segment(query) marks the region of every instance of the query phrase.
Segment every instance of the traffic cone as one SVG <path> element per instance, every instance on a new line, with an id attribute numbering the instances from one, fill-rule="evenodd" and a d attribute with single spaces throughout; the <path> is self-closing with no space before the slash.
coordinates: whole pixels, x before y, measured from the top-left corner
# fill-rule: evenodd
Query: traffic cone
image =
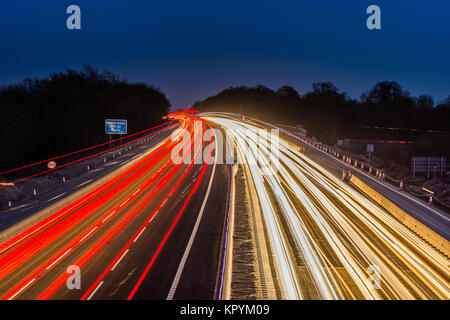
<path id="1" fill-rule="evenodd" d="M 382 175 L 382 179 L 384 182 L 385 178 L 385 173 L 383 171 Z"/>
<path id="2" fill-rule="evenodd" d="M 357 166 L 357 160 L 355 160 L 354 165 L 355 169 Z"/>
<path id="3" fill-rule="evenodd" d="M 364 171 L 364 163 L 361 163 L 361 170 Z"/>
<path id="4" fill-rule="evenodd" d="M 402 191 L 403 189 L 403 181 L 402 180 L 400 181 L 399 190 Z"/>
<path id="5" fill-rule="evenodd" d="M 369 167 L 369 171 L 368 174 L 371 175 L 372 173 L 372 167 Z"/>
<path id="6" fill-rule="evenodd" d="M 10 210 L 12 208 L 12 204 L 11 201 L 8 201 L 8 209 Z"/>
<path id="7" fill-rule="evenodd" d="M 434 196 L 430 195 L 428 205 L 431 206 L 432 206 L 433 201 L 433 197 Z"/>
<path id="8" fill-rule="evenodd" d="M 37 198 L 37 192 L 35 188 L 33 191 L 33 195 L 36 200 Z"/>

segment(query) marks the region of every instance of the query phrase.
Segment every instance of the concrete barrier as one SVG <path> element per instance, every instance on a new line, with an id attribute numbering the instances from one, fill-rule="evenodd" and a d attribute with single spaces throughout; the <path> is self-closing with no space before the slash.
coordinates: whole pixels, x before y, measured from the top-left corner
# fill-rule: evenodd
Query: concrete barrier
<path id="1" fill-rule="evenodd" d="M 429 228 L 401 209 L 388 199 L 377 192 L 354 175 L 352 175 L 350 182 L 360 190 L 366 194 L 387 211 L 403 224 L 422 238 L 435 248 L 448 257 L 450 257 L 450 248 L 449 241 L 444 238 Z"/>

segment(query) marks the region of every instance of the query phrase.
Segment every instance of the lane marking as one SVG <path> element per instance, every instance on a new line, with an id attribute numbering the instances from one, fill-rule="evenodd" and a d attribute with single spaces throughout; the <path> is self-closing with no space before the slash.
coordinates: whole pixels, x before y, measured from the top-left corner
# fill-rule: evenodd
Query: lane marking
<path id="1" fill-rule="evenodd" d="M 48 270 L 60 260 L 71 251 L 71 248 L 68 249 L 68 250 L 57 259 L 51 264 L 48 266 L 47 266 L 46 270 Z"/>
<path id="2" fill-rule="evenodd" d="M 110 215 L 109 215 L 104 219 L 102 220 L 102 224 L 103 223 L 111 217 L 116 211 L 115 209 L 114 211 L 112 211 Z"/>
<path id="3" fill-rule="evenodd" d="M 82 186 L 94 180 L 92 179 L 89 180 L 76 186 L 75 188 L 81 187 Z"/>
<path id="4" fill-rule="evenodd" d="M 139 234 L 135 239 L 133 242 L 134 243 L 135 243 L 144 231 L 146 228 L 147 227 L 144 227 Z"/>
<path id="5" fill-rule="evenodd" d="M 101 286 L 104 282 L 105 281 L 101 281 L 99 284 L 87 299 L 88 300 L 90 300 L 97 291 Z"/>
<path id="6" fill-rule="evenodd" d="M 58 198 L 66 194 L 66 192 L 63 193 L 48 200 L 46 201 L 49 202 Z"/>
<path id="7" fill-rule="evenodd" d="M 158 209 L 151 218 L 148 222 L 147 224 L 148 226 L 157 215 L 159 211 L 159 209 Z"/>
<path id="8" fill-rule="evenodd" d="M 211 189 L 214 176 L 215 176 L 216 162 L 217 157 L 215 156 L 214 160 L 214 164 L 211 176 L 205 196 L 198 216 L 192 232 L 185 250 L 181 261 L 178 268 L 170 289 L 166 300 L 173 300 L 174 295 L 178 286 L 184 267 L 192 246 L 203 214 L 209 195 Z M 216 145 L 215 150 L 217 150 L 217 141 L 215 138 L 215 143 Z"/>
<path id="9" fill-rule="evenodd" d="M 227 260 L 227 257 L 231 258 L 232 253 L 227 249 L 232 248 L 232 234 L 228 232 L 231 226 L 230 215 L 232 213 L 234 205 L 234 177 L 237 172 L 237 169 L 235 173 L 234 166 L 235 165 L 231 165 L 230 181 L 229 188 L 229 195 L 227 201 L 227 206 L 225 223 L 225 231 L 223 236 L 223 240 L 222 255 L 220 259 L 219 279 L 219 283 L 217 287 L 216 300 L 222 300 L 225 280 L 226 269 L 232 268 Z"/>
<path id="10" fill-rule="evenodd" d="M 135 196 L 141 189 L 142 188 L 138 188 L 132 195 L 133 196 Z"/>
<path id="11" fill-rule="evenodd" d="M 81 239 L 78 241 L 81 242 L 85 239 L 93 232 L 97 229 L 97 226 L 95 226 L 92 230 Z"/>
<path id="12" fill-rule="evenodd" d="M 18 291 L 12 296 L 7 300 L 11 300 L 13 299 L 29 286 L 37 279 L 34 278 L 30 281 Z"/>
<path id="13" fill-rule="evenodd" d="M 125 256 L 128 252 L 130 250 L 128 249 L 127 249 L 115 264 L 111 269 L 110 271 L 114 271 L 114 270 L 116 267 Z"/>
<path id="14" fill-rule="evenodd" d="M 128 199 L 123 202 L 119 207 L 120 208 L 124 206 L 130 199 L 129 197 Z"/>

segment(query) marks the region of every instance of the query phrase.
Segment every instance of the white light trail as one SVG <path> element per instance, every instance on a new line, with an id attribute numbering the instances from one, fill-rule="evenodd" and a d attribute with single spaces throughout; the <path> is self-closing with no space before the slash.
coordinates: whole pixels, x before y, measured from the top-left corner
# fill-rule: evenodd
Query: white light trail
<path id="1" fill-rule="evenodd" d="M 353 188 L 337 178 L 283 140 L 273 139 L 269 132 L 247 123 L 224 117 L 207 117 L 225 128 L 228 135 L 233 138 L 247 161 L 259 198 L 272 249 L 275 255 L 275 263 L 286 298 L 291 299 L 304 298 L 302 288 L 300 288 L 295 264 L 282 228 L 288 229 L 316 287 L 319 296 L 323 299 L 340 299 L 353 298 L 376 299 L 449 299 L 449 260 L 384 210 Z M 377 289 L 369 281 L 368 267 L 375 266 L 380 270 L 381 288 Z M 281 214 L 287 226 L 282 225 L 277 214 Z M 276 206 L 271 200 L 269 192 L 274 195 Z M 260 141 L 270 141 L 269 145 Z M 339 271 L 342 265 L 345 272 Z M 276 155 L 273 150 L 279 151 Z"/>

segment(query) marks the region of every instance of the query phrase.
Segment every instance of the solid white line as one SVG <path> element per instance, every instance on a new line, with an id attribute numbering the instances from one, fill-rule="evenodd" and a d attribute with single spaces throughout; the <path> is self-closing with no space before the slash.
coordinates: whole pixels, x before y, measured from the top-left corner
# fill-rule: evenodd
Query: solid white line
<path id="1" fill-rule="evenodd" d="M 128 248 L 120 258 L 111 269 L 110 271 L 113 271 L 120 262 L 125 256 L 128 252 L 129 250 Z"/>
<path id="2" fill-rule="evenodd" d="M 104 282 L 105 281 L 101 281 L 94 291 L 91 293 L 87 299 L 88 300 L 90 300 L 96 292 Z"/>
<path id="3" fill-rule="evenodd" d="M 70 249 L 69 249 L 57 259 L 51 264 L 45 269 L 48 270 L 60 260 L 68 253 L 72 250 Z"/>
<path id="4" fill-rule="evenodd" d="M 168 300 L 172 300 L 176 291 L 177 287 L 183 271 L 184 267 L 192 246 L 194 240 L 206 205 L 209 195 L 215 173 L 217 157 L 215 155 L 214 160 L 214 164 L 211 176 L 205 196 L 198 216 L 192 232 L 181 261 L 178 268 L 170 289 L 168 295 L 166 299 Z M 215 138 L 215 150 L 217 150 L 217 141 Z"/>
<path id="5" fill-rule="evenodd" d="M 81 242 L 86 238 L 96 229 L 97 229 L 97 226 L 95 226 L 92 230 L 81 239 L 80 240 L 79 242 Z"/>
<path id="6" fill-rule="evenodd" d="M 35 281 L 35 278 L 33 279 L 29 282 L 17 292 L 12 296 L 7 300 L 11 300 L 13 299 L 18 295 L 30 285 Z"/>
<path id="7" fill-rule="evenodd" d="M 133 242 L 134 243 L 135 243 L 144 231 L 146 228 L 147 227 L 144 227 L 139 234 L 135 239 Z"/>

